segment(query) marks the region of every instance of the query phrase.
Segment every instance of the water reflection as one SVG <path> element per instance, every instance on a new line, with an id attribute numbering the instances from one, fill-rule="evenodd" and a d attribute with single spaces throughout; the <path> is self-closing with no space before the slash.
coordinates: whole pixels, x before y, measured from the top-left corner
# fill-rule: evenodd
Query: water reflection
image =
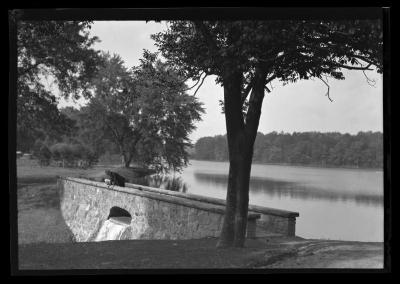
<path id="1" fill-rule="evenodd" d="M 277 198 L 288 197 L 294 199 L 321 199 L 340 202 L 347 201 L 354 201 L 354 203 L 377 206 L 382 206 L 383 202 L 383 195 L 365 194 L 358 192 L 330 191 L 325 188 L 320 188 L 295 182 L 284 181 L 258 177 L 251 177 L 250 184 L 250 191 L 256 193 L 261 192 L 272 197 L 279 197 Z M 213 186 L 226 187 L 228 178 L 227 175 L 195 172 L 194 175 L 196 182 L 201 183 L 212 184 Z"/>
<path id="2" fill-rule="evenodd" d="M 187 192 L 187 184 L 183 182 L 183 180 L 179 177 L 171 176 L 173 177 L 163 175 L 159 175 L 154 175 L 146 176 L 134 178 L 133 177 L 130 181 L 131 183 L 158 188 L 160 188 L 173 191 L 183 192 Z"/>

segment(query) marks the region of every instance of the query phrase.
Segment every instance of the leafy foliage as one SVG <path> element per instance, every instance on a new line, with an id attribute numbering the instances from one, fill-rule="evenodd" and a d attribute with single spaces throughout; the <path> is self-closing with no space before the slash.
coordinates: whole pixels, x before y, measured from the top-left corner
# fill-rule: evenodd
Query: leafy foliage
<path id="1" fill-rule="evenodd" d="M 36 89 L 42 89 L 41 76 L 53 75 L 57 85 L 63 96 L 67 97 L 74 93 L 77 99 L 80 91 L 86 91 L 90 85 L 90 81 L 95 73 L 99 63 L 97 51 L 93 50 L 91 47 L 99 38 L 89 36 L 90 22 L 62 21 L 25 21 L 18 24 L 18 36 L 17 41 L 18 51 L 18 80 L 21 84 L 30 86 Z M 89 93 L 85 92 L 83 94 L 89 96 Z"/>
<path id="2" fill-rule="evenodd" d="M 90 47 L 98 39 L 89 36 L 90 22 L 27 21 L 18 23 L 17 38 L 17 70 L 18 74 L 17 81 L 17 146 L 19 150 L 26 151 L 31 150 L 36 139 L 45 139 L 44 136 L 50 136 L 51 140 L 68 133 L 71 123 L 65 116 L 60 113 L 57 107 L 57 97 L 45 85 L 46 79 L 54 80 L 55 85 L 64 97 L 68 97 L 72 95 L 75 99 L 82 95 L 89 96 L 90 82 L 100 64 L 97 52 Z"/>
<path id="3" fill-rule="evenodd" d="M 96 163 L 98 158 L 96 154 L 92 150 L 85 146 L 81 144 L 71 144 L 63 142 L 61 143 L 57 143 L 51 146 L 50 149 L 52 157 L 56 162 L 60 162 L 59 164 L 63 166 L 72 166 L 89 167 Z"/>
<path id="4" fill-rule="evenodd" d="M 35 143 L 33 155 L 39 160 L 39 164 L 42 166 L 48 166 L 50 163 L 50 159 L 51 161 L 52 154 L 50 150 L 45 143 L 41 142 L 42 141 L 38 141 Z"/>
<path id="5" fill-rule="evenodd" d="M 127 167 L 132 159 L 137 163 L 146 166 L 150 166 L 158 172 L 171 170 L 178 171 L 187 163 L 187 154 L 185 147 L 190 146 L 189 133 L 195 129 L 194 121 L 200 120 L 200 114 L 203 110 L 196 98 L 185 93 L 186 86 L 179 74 L 168 65 L 157 59 L 157 55 L 145 51 L 140 65 L 129 70 L 124 66 L 121 58 L 117 55 L 103 54 L 105 65 L 99 71 L 98 76 L 94 81 L 94 96 L 86 107 L 82 109 L 87 123 L 87 127 L 116 143 Z"/>
<path id="6" fill-rule="evenodd" d="M 44 140 L 48 139 L 53 140 L 60 140 L 61 135 L 67 135 L 71 132 L 73 125 L 73 121 L 63 114 L 59 112 L 56 101 L 53 95 L 46 91 L 41 91 L 39 96 L 35 91 L 26 90 L 18 94 L 17 103 L 17 149 L 24 152 L 28 152 L 32 150 L 36 140 Z"/>
<path id="7" fill-rule="evenodd" d="M 246 98 L 253 86 L 257 67 L 265 75 L 265 85 L 276 78 L 285 83 L 291 83 L 301 79 L 332 77 L 336 79 L 345 79 L 340 69 L 371 70 L 370 66 L 375 66 L 378 72 L 382 72 L 382 36 L 381 23 L 377 21 L 365 20 L 343 21 L 291 21 L 287 20 L 281 21 L 173 21 L 169 23 L 168 30 L 152 36 L 164 56 L 180 68 L 182 75 L 195 80 L 204 75 L 216 75 L 219 83 L 224 84 L 224 79 L 228 74 L 239 70 L 242 74 L 242 103 L 246 113 L 248 105 Z"/>

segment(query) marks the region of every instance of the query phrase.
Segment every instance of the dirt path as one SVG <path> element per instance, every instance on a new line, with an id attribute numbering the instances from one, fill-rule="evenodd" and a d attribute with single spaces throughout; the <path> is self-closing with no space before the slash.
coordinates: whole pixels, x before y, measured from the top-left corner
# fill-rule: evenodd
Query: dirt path
<path id="1" fill-rule="evenodd" d="M 316 240 L 307 240 L 297 240 L 293 241 L 287 240 L 282 241 L 282 247 L 275 258 L 267 257 L 265 266 L 261 263 L 258 267 L 271 268 L 383 268 L 383 243 L 366 243 L 360 242 Z M 281 241 L 277 240 L 278 244 Z"/>
<path id="2" fill-rule="evenodd" d="M 113 241 L 84 243 L 32 244 L 20 245 L 19 251 L 20 269 L 141 269 L 145 268 L 166 269 L 190 269 L 243 268 L 265 269 L 274 268 L 383 268 L 383 245 L 378 243 L 366 243 L 313 240 L 304 240 L 299 238 L 260 240 L 248 240 L 245 248 L 216 249 L 216 239 L 209 238 L 197 240 L 145 240 Z"/>

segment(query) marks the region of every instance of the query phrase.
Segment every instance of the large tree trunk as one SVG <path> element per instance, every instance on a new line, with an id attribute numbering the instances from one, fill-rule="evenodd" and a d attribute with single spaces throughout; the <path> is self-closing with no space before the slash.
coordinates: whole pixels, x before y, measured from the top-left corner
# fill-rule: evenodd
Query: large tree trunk
<path id="1" fill-rule="evenodd" d="M 229 153 L 230 160 L 228 182 L 226 205 L 226 209 L 223 226 L 218 247 L 234 246 L 241 247 L 244 245 L 247 225 L 247 218 L 249 198 L 249 187 L 253 148 L 251 143 L 246 145 L 246 137 L 244 132 L 240 131 L 238 136 L 235 137 L 229 142 L 233 144 L 232 149 Z"/>
<path id="2" fill-rule="evenodd" d="M 129 168 L 132 158 L 132 156 L 128 153 L 122 153 L 121 158 L 122 156 L 122 163 L 125 168 Z"/>
<path id="3" fill-rule="evenodd" d="M 239 174 L 237 178 L 237 183 L 236 190 L 237 194 L 236 199 L 235 229 L 234 234 L 234 241 L 233 245 L 236 247 L 243 247 L 245 242 L 247 223 L 248 208 L 249 200 L 249 186 L 251 169 L 252 157 L 252 153 L 253 149 L 252 145 L 245 145 L 243 151 L 240 168 Z"/>
<path id="4" fill-rule="evenodd" d="M 228 143 L 229 159 L 230 163 L 229 172 L 227 193 L 225 214 L 220 238 L 217 247 L 223 247 L 232 246 L 234 241 L 236 208 L 237 202 L 237 186 L 240 186 L 238 179 L 240 180 L 241 174 L 241 165 L 242 163 L 241 152 L 244 136 L 244 128 L 243 119 L 241 116 L 241 86 L 242 74 L 239 72 L 232 72 L 224 78 L 224 104 Z"/>
<path id="5" fill-rule="evenodd" d="M 218 247 L 224 247 L 228 246 L 243 247 L 245 242 L 249 199 L 249 186 L 254 142 L 256 137 L 264 94 L 265 76 L 263 70 L 258 70 L 254 79 L 254 83 L 251 95 L 249 101 L 249 107 L 245 121 L 242 114 L 242 108 L 243 102 L 241 94 L 241 74 L 237 73 L 231 76 L 224 78 L 224 94 L 225 114 L 227 130 L 229 157 L 230 162 L 226 204 L 226 208 L 221 235 L 219 240 Z"/>

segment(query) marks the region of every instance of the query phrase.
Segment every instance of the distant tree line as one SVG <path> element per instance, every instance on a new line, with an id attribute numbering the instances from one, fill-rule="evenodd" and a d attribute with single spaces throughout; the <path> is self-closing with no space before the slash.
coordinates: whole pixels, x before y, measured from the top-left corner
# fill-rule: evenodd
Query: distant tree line
<path id="1" fill-rule="evenodd" d="M 301 133 L 295 132 L 293 134 L 272 132 L 266 135 L 258 131 L 254 146 L 253 162 L 263 163 L 286 164 L 305 165 L 326 166 L 349 167 L 372 168 L 378 168 L 383 167 L 383 136 L 381 132 L 359 132 L 357 135 L 343 134 L 336 132 L 329 133 L 311 132 L 305 132 Z M 201 137 L 195 144 L 194 150 L 191 156 L 194 159 L 216 161 L 228 161 L 228 152 L 226 135 L 219 135 L 212 137 Z"/>

